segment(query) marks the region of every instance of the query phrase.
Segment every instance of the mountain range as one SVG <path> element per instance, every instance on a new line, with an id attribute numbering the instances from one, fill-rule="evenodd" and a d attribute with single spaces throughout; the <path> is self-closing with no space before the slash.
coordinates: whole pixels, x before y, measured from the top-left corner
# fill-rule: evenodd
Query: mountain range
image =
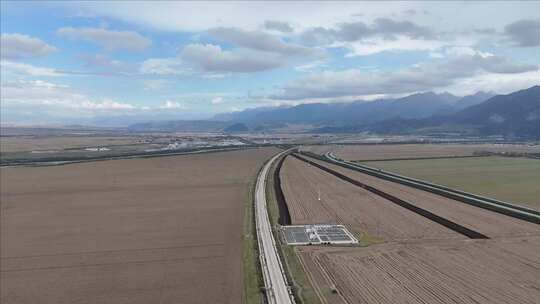
<path id="1" fill-rule="evenodd" d="M 481 92 L 471 95 L 460 97 L 447 93 L 424 92 L 394 99 L 381 99 L 373 101 L 360 101 L 345 103 L 315 103 L 286 107 L 261 107 L 237 112 L 218 114 L 208 121 L 177 121 L 144 123 L 131 126 L 132 130 L 175 131 L 224 131 L 228 132 L 269 131 L 295 125 L 304 125 L 304 131 L 338 133 L 366 132 L 383 133 L 432 133 L 457 132 L 461 134 L 482 135 L 503 135 L 517 137 L 529 137 L 540 138 L 540 85 L 505 95 L 495 95 L 491 93 Z"/>
<path id="2" fill-rule="evenodd" d="M 318 126 L 329 125 L 337 126 L 341 125 L 373 123 L 392 118 L 425 118 L 433 115 L 453 113 L 472 105 L 477 104 L 490 98 L 494 94 L 481 92 L 461 98 L 447 93 L 438 94 L 431 92 L 426 92 L 395 99 L 381 99 L 373 101 L 361 101 L 346 103 L 319 103 L 303 104 L 291 107 L 267 108 L 258 108 L 237 112 L 215 115 L 214 120 L 241 122 L 253 127 L 262 124 L 278 123 L 283 124 L 310 124 Z"/>
<path id="3" fill-rule="evenodd" d="M 401 117 L 377 122 L 343 126 L 329 126 L 313 130 L 317 132 L 341 133 L 372 132 L 381 134 L 442 133 L 447 132 L 481 136 L 498 135 L 515 138 L 540 138 L 540 86 L 534 86 L 527 89 L 518 91 L 505 95 L 498 95 L 490 98 L 485 101 L 465 108 L 456 112 L 443 115 L 435 115 L 425 118 L 406 119 Z"/>

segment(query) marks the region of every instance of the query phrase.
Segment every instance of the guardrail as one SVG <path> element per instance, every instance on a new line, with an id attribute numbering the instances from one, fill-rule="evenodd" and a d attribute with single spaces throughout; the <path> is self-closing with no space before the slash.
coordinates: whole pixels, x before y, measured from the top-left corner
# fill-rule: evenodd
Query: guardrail
<path id="1" fill-rule="evenodd" d="M 474 206 L 503 214 L 509 216 L 521 219 L 536 224 L 540 224 L 540 212 L 521 206 L 477 195 L 435 184 L 385 171 L 362 165 L 356 164 L 336 158 L 332 153 L 328 153 L 324 156 L 316 155 L 312 153 L 301 152 L 302 154 L 325 161 L 350 169 L 383 179 L 409 186 L 445 197 Z"/>

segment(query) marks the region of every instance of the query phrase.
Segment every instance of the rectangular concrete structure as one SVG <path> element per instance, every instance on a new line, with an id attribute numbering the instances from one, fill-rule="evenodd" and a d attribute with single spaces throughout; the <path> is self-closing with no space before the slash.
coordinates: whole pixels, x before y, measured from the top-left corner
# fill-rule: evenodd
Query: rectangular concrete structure
<path id="1" fill-rule="evenodd" d="M 342 225 L 314 224 L 316 225 L 304 225 L 282 226 L 282 233 L 288 245 L 307 245 L 330 244 L 357 244 L 358 240 Z"/>

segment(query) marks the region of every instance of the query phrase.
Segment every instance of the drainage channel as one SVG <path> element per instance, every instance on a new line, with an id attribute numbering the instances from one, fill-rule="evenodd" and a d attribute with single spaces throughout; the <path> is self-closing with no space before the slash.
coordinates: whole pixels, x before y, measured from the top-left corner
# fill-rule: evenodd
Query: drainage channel
<path id="1" fill-rule="evenodd" d="M 296 154 L 292 154 L 292 156 L 311 165 L 320 169 L 337 177 L 354 185 L 362 188 L 386 199 L 404 208 L 416 213 L 441 225 L 465 236 L 472 239 L 487 239 L 490 237 L 465 227 L 417 206 L 385 192 L 354 179 L 310 160 L 303 158 Z"/>
<path id="2" fill-rule="evenodd" d="M 291 219 L 289 210 L 282 190 L 280 174 L 281 168 L 283 163 L 285 159 L 288 155 L 283 155 L 280 159 L 276 165 L 274 172 L 274 191 L 276 200 L 278 205 L 279 215 L 278 223 L 283 226 L 287 225 L 291 225 Z"/>

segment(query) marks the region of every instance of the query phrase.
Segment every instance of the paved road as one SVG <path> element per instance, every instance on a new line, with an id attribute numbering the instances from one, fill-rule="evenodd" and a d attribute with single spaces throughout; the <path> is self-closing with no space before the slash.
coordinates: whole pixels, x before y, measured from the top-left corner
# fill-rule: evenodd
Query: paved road
<path id="1" fill-rule="evenodd" d="M 269 161 L 265 165 L 261 171 L 257 179 L 255 198 L 255 210 L 256 216 L 257 234 L 260 253 L 260 260 L 265 284 L 268 303 L 272 304 L 276 303 L 281 304 L 290 304 L 294 303 L 294 299 L 290 293 L 285 275 L 279 257 L 272 232 L 272 228 L 267 211 L 267 205 L 265 192 L 266 186 L 266 177 L 270 167 L 278 157 L 287 152 L 285 151 L 276 155 Z"/>

